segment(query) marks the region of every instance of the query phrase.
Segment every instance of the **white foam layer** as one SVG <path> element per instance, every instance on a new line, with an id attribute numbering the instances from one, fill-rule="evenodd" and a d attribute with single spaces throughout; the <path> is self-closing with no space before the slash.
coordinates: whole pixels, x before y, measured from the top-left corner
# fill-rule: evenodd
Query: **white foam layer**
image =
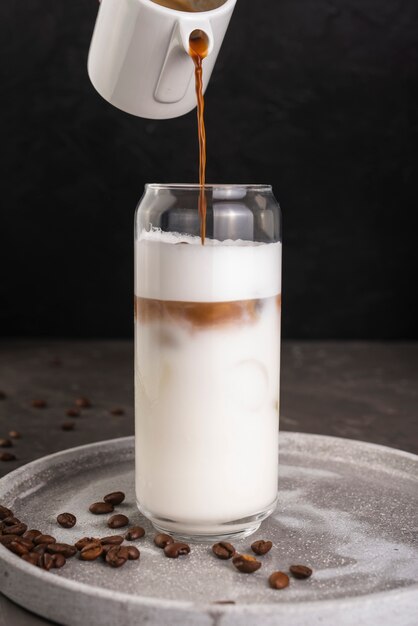
<path id="1" fill-rule="evenodd" d="M 177 233 L 165 233 L 158 230 L 142 231 L 135 245 L 135 292 L 137 296 L 155 299 L 194 302 L 216 302 L 263 298 L 278 295 L 281 291 L 281 242 L 267 244 L 238 240 L 219 241 L 207 239 L 203 247 L 199 238 Z"/>

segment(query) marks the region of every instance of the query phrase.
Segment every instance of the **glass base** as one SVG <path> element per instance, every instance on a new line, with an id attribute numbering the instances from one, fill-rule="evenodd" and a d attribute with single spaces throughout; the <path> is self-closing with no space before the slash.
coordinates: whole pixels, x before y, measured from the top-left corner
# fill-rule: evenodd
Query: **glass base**
<path id="1" fill-rule="evenodd" d="M 137 502 L 138 509 L 152 524 L 157 531 L 173 535 L 175 538 L 192 542 L 209 542 L 224 541 L 240 539 L 247 537 L 257 531 L 262 521 L 268 517 L 275 509 L 277 500 L 275 500 L 267 509 L 250 516 L 236 520 L 223 523 L 195 524 L 174 521 L 170 519 L 156 517 L 146 510 Z"/>

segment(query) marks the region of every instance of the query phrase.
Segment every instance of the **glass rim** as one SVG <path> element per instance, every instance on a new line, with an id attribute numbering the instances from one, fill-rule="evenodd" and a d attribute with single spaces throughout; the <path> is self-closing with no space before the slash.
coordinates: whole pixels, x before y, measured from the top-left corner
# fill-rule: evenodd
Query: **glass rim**
<path id="1" fill-rule="evenodd" d="M 225 190 L 244 189 L 247 191 L 268 192 L 272 192 L 272 185 L 266 184 L 251 184 L 245 183 L 241 184 L 237 183 L 231 184 L 223 184 L 205 184 L 204 187 L 205 191 L 216 190 L 220 189 Z M 148 183 L 144 186 L 146 190 L 150 189 L 159 190 L 186 190 L 195 191 L 200 190 L 201 186 L 197 183 Z"/>

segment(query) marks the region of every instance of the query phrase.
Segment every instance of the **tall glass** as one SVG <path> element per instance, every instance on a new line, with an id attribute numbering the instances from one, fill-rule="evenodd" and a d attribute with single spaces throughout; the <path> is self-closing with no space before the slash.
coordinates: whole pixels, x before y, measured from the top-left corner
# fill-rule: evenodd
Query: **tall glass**
<path id="1" fill-rule="evenodd" d="M 138 507 L 158 530 L 189 538 L 210 539 L 243 536 L 253 533 L 274 508 L 277 499 L 281 286 L 281 225 L 280 210 L 269 185 L 208 185 L 205 189 L 207 201 L 206 243 L 201 243 L 198 211 L 199 185 L 148 184 L 139 205 L 135 219 L 135 402 L 136 424 L 136 492 Z"/>

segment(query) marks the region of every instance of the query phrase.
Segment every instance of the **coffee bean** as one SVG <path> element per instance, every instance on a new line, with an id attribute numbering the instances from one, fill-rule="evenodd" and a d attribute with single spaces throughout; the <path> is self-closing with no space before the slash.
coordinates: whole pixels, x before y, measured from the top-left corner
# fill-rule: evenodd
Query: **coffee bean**
<path id="1" fill-rule="evenodd" d="M 278 571 L 271 574 L 269 578 L 269 584 L 272 589 L 283 589 L 289 586 L 289 577 L 283 572 Z"/>
<path id="2" fill-rule="evenodd" d="M 24 560 L 29 563 L 36 566 L 38 563 L 39 555 L 35 553 L 31 552 L 32 553 L 26 553 L 21 556 L 22 560 Z"/>
<path id="3" fill-rule="evenodd" d="M 66 557 L 65 559 L 64 555 L 58 553 L 53 555 L 53 567 L 58 569 L 64 566 L 66 562 Z"/>
<path id="4" fill-rule="evenodd" d="M 110 414 L 114 416 L 121 416 L 125 414 L 124 408 L 116 407 L 110 410 Z"/>
<path id="5" fill-rule="evenodd" d="M 105 502 L 97 502 L 90 505 L 89 510 L 92 513 L 97 515 L 102 514 L 106 514 L 114 511 L 114 507 L 111 503 Z"/>
<path id="6" fill-rule="evenodd" d="M 128 559 L 128 554 L 127 549 L 121 546 L 114 546 L 109 549 L 106 555 L 106 562 L 112 567 L 116 568 L 121 566 L 125 564 Z"/>
<path id="7" fill-rule="evenodd" d="M 32 551 L 33 552 L 39 555 L 41 555 L 45 553 L 47 549 L 48 545 L 49 544 L 43 543 L 34 547 Z"/>
<path id="8" fill-rule="evenodd" d="M 128 560 L 138 560 L 140 557 L 140 553 L 138 549 L 134 546 L 127 546 L 128 556 Z"/>
<path id="9" fill-rule="evenodd" d="M 42 534 L 37 536 L 36 536 L 33 541 L 35 545 L 46 544 L 51 544 L 56 542 L 56 540 L 53 536 Z"/>
<path id="10" fill-rule="evenodd" d="M 110 517 L 107 523 L 108 527 L 114 529 L 120 528 L 128 525 L 129 521 L 128 517 L 122 514 L 117 514 Z"/>
<path id="11" fill-rule="evenodd" d="M 127 531 L 125 535 L 125 539 L 129 541 L 134 541 L 138 539 L 143 537 L 145 534 L 145 529 L 139 526 L 135 526 L 133 527 L 132 527 Z"/>
<path id="12" fill-rule="evenodd" d="M 0 391 L 0 400 L 4 400 L 8 397 L 7 396 L 5 393 L 6 392 Z"/>
<path id="13" fill-rule="evenodd" d="M 6 438 L 0 438 L 0 447 L 6 448 L 14 446 L 11 440 Z"/>
<path id="14" fill-rule="evenodd" d="M 75 547 L 69 544 L 61 543 L 52 543 L 47 546 L 47 552 L 51 554 L 60 554 L 67 558 L 71 558 L 76 554 L 77 550 Z"/>
<path id="15" fill-rule="evenodd" d="M 19 544 L 27 548 L 28 551 L 32 551 L 34 547 L 33 541 L 30 540 L 22 536 L 18 536 L 15 540 L 16 542 L 17 540 Z"/>
<path id="16" fill-rule="evenodd" d="M 119 491 L 115 491 L 104 496 L 103 500 L 106 502 L 110 503 L 113 505 L 117 505 L 121 504 L 124 500 L 125 499 L 125 495 L 123 492 Z"/>
<path id="17" fill-rule="evenodd" d="M 0 520 L 2 520 L 13 515 L 13 513 L 11 510 L 4 506 L 0 505 Z"/>
<path id="18" fill-rule="evenodd" d="M 47 407 L 47 402 L 43 399 L 33 399 L 31 403 L 33 408 L 35 408 L 39 409 Z"/>
<path id="19" fill-rule="evenodd" d="M 15 540 L 10 543 L 8 547 L 9 550 L 20 556 L 29 553 L 30 550 L 27 547 L 17 540 Z"/>
<path id="20" fill-rule="evenodd" d="M 23 534 L 23 538 L 33 541 L 36 537 L 42 534 L 39 530 L 33 529 L 29 530 L 28 530 Z"/>
<path id="21" fill-rule="evenodd" d="M 91 403 L 89 399 L 86 397 L 80 397 L 75 400 L 75 405 L 80 408 L 89 408 L 91 407 Z"/>
<path id="22" fill-rule="evenodd" d="M 165 546 L 164 551 L 165 556 L 169 558 L 177 558 L 180 556 L 185 555 L 190 553 L 190 548 L 188 544 L 180 542 L 173 542 Z"/>
<path id="23" fill-rule="evenodd" d="M 104 545 L 111 545 L 111 546 L 115 545 L 119 545 L 123 543 L 124 539 L 121 535 L 111 535 L 113 536 L 108 536 L 100 539 L 101 544 Z"/>
<path id="24" fill-rule="evenodd" d="M 16 456 L 12 453 L 8 452 L 3 452 L 1 453 L 0 454 L 0 461 L 4 461 L 7 462 L 16 460 Z"/>
<path id="25" fill-rule="evenodd" d="M 85 545 L 82 549 L 80 553 L 80 559 L 87 561 L 92 561 L 97 559 L 101 555 L 103 548 L 99 541 L 95 541 Z"/>
<path id="26" fill-rule="evenodd" d="M 66 415 L 69 417 L 78 417 L 80 416 L 80 412 L 79 410 L 74 408 L 71 408 L 66 411 Z"/>
<path id="27" fill-rule="evenodd" d="M 44 554 L 39 556 L 38 565 L 38 566 L 47 571 L 49 571 L 54 565 L 54 560 L 53 556 L 46 552 Z"/>
<path id="28" fill-rule="evenodd" d="M 19 519 L 14 516 L 10 516 L 10 517 L 5 518 L 2 523 L 6 526 L 12 526 L 21 523 Z"/>
<path id="29" fill-rule="evenodd" d="M 271 541 L 258 540 L 258 541 L 253 542 L 251 545 L 251 550 L 258 555 L 264 555 L 270 551 L 273 545 Z"/>
<path id="30" fill-rule="evenodd" d="M 6 535 L 22 535 L 26 532 L 27 528 L 27 525 L 23 523 L 19 523 L 12 526 L 5 527 L 3 530 L 3 534 Z"/>
<path id="31" fill-rule="evenodd" d="M 57 521 L 59 525 L 65 528 L 71 528 L 75 526 L 77 520 L 75 516 L 73 514 L 66 512 L 62 513 L 57 516 Z"/>
<path id="32" fill-rule="evenodd" d="M 297 579 L 305 579 L 309 578 L 312 574 L 313 573 L 312 569 L 306 566 L 302 565 L 293 565 L 289 567 L 291 574 Z"/>
<path id="33" fill-rule="evenodd" d="M 231 558 L 235 555 L 236 551 L 233 545 L 227 542 L 220 542 L 212 545 L 212 551 L 218 559 L 226 560 Z"/>
<path id="34" fill-rule="evenodd" d="M 62 423 L 61 428 L 64 431 L 70 431 L 74 430 L 75 426 L 75 423 L 70 421 L 67 421 Z"/>
<path id="35" fill-rule="evenodd" d="M 102 554 L 101 556 L 105 559 L 108 552 L 108 551 L 114 547 L 115 547 L 115 544 L 102 544 L 103 548 Z"/>
<path id="36" fill-rule="evenodd" d="M 8 432 L 9 437 L 10 437 L 14 439 L 18 439 L 21 438 L 21 434 L 17 431 L 16 430 L 12 430 Z"/>
<path id="37" fill-rule="evenodd" d="M 83 537 L 75 543 L 75 548 L 79 551 L 81 551 L 83 547 L 85 547 L 87 544 L 99 541 L 97 538 L 91 537 Z"/>
<path id="38" fill-rule="evenodd" d="M 12 542 L 17 540 L 20 537 L 17 535 L 6 535 L 2 534 L 4 535 L 0 535 L 0 544 L 5 546 L 7 549 Z"/>
<path id="39" fill-rule="evenodd" d="M 245 573 L 253 573 L 258 570 L 261 566 L 261 562 L 257 561 L 254 556 L 246 555 L 238 555 L 233 558 L 232 563 L 240 572 Z"/>
<path id="40" fill-rule="evenodd" d="M 174 540 L 170 535 L 162 533 L 160 533 L 154 536 L 154 544 L 159 548 L 164 548 L 168 545 L 174 543 Z"/>

